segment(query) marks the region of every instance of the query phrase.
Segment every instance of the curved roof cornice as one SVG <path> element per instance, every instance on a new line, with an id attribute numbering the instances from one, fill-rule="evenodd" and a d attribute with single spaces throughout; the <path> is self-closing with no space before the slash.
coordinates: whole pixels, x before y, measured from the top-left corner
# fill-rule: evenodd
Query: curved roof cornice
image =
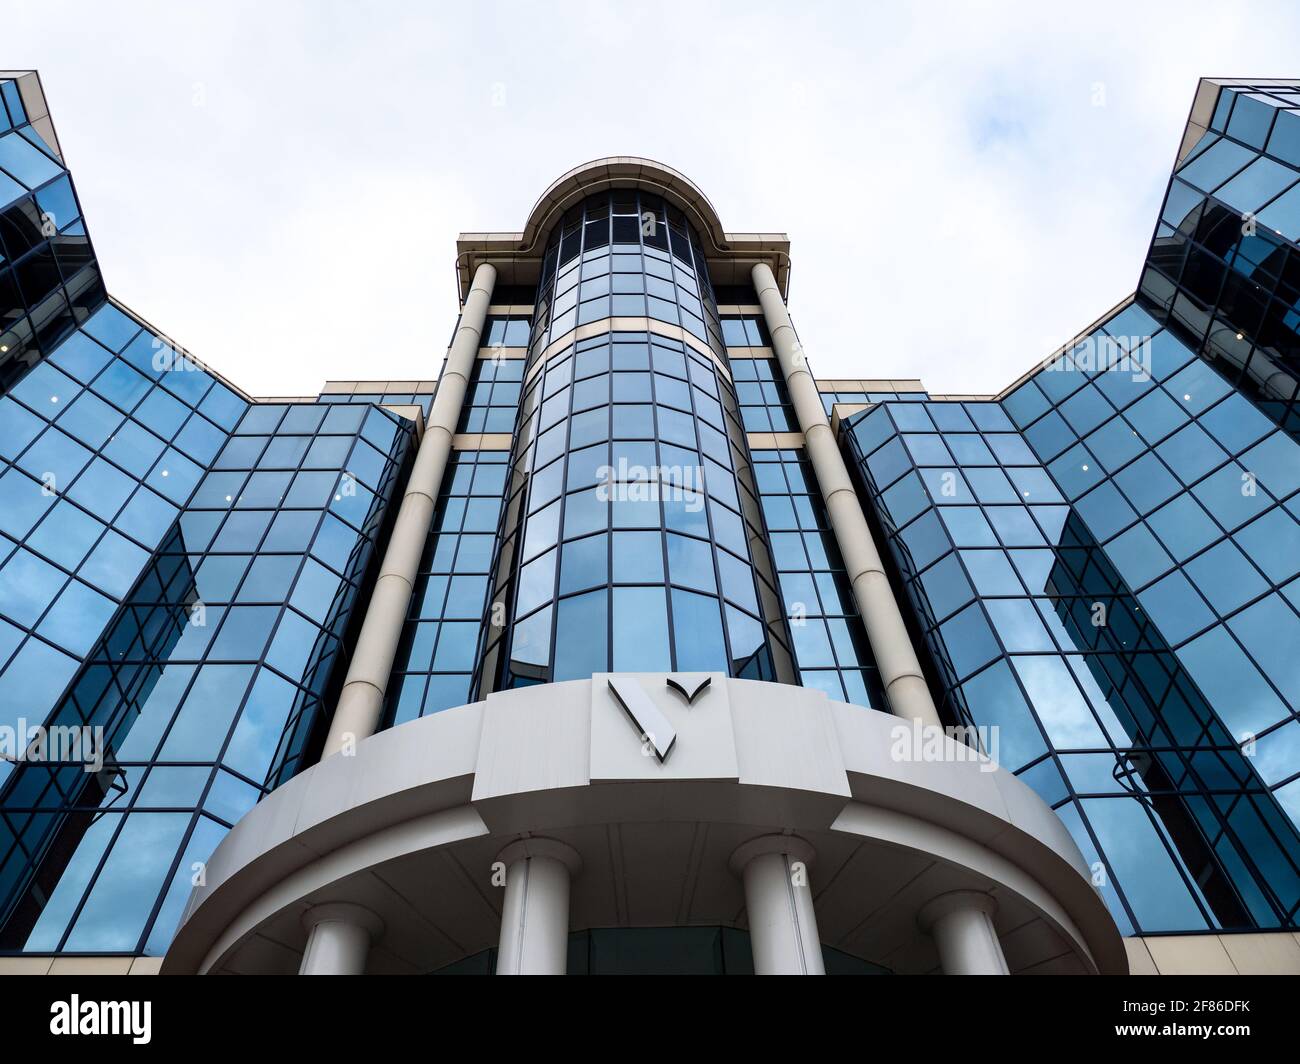
<path id="1" fill-rule="evenodd" d="M 550 184 L 530 209 L 522 232 L 479 232 L 459 234 L 456 266 L 461 297 L 467 292 L 474 267 L 489 260 L 498 268 L 499 283 L 535 283 L 547 236 L 566 211 L 593 193 L 615 188 L 637 188 L 654 192 L 684 212 L 700 236 L 715 285 L 747 280 L 750 267 L 759 260 L 770 264 L 784 293 L 789 283 L 789 239 L 784 233 L 728 233 L 723 227 L 717 211 L 703 191 L 680 171 L 651 159 L 632 156 L 612 156 L 589 161 L 571 169 Z"/>
<path id="2" fill-rule="evenodd" d="M 704 239 L 712 244 L 708 251 L 727 251 L 727 237 L 716 210 L 703 192 L 687 177 L 669 166 L 644 157 L 618 156 L 598 159 L 579 165 L 555 180 L 542 194 L 529 213 L 524 230 L 521 251 L 532 250 L 547 234 L 565 210 L 594 193 L 609 189 L 634 187 L 658 193 L 685 212 Z"/>

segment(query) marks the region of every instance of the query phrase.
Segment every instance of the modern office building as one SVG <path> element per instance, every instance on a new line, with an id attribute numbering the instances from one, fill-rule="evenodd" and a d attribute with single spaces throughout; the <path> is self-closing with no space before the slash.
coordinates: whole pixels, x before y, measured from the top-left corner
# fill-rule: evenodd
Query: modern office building
<path id="1" fill-rule="evenodd" d="M 108 295 L 36 74 L 0 76 L 0 972 L 243 973 L 1300 973 L 1300 83 L 1202 80 L 1148 253 L 1130 297 L 996 396 L 936 396 L 914 380 L 853 379 L 816 379 L 787 312 L 792 250 L 784 234 L 727 231 L 704 193 L 678 171 L 643 158 L 605 158 L 575 168 L 544 190 L 518 231 L 462 233 L 455 252 L 459 320 L 445 360 L 421 381 L 331 382 L 315 397 L 253 399 Z"/>

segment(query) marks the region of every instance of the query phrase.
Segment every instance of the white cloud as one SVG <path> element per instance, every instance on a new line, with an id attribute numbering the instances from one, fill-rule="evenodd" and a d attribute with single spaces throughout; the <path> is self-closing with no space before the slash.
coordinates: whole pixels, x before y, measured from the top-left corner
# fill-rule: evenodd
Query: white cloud
<path id="1" fill-rule="evenodd" d="M 6 6 L 7 62 L 39 69 L 111 291 L 253 394 L 313 394 L 326 378 L 431 376 L 438 368 L 454 319 L 453 244 L 458 230 L 517 229 L 542 188 L 576 163 L 607 154 L 647 154 L 686 172 L 708 193 L 729 229 L 788 231 L 793 241 L 792 313 L 821 376 L 921 377 L 934 392 L 994 392 L 1132 291 L 1199 75 L 1292 76 L 1299 11 L 1287 4 L 954 5 L 602 3 L 452 5 L 234 2 L 203 10 L 179 4 L 88 5 L 44 2 Z"/>

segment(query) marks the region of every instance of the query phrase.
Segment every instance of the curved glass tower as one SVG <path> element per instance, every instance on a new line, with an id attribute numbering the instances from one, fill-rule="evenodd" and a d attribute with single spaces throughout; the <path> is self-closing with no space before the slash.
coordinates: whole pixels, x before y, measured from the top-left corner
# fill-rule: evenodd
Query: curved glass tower
<path id="1" fill-rule="evenodd" d="M 480 691 L 580 678 L 604 671 L 699 670 L 757 679 L 789 677 L 790 667 L 750 462 L 701 241 L 681 211 L 646 191 L 618 190 L 593 195 L 567 211 L 550 232 L 543 261 L 489 607 L 494 613 L 482 669 Z"/>

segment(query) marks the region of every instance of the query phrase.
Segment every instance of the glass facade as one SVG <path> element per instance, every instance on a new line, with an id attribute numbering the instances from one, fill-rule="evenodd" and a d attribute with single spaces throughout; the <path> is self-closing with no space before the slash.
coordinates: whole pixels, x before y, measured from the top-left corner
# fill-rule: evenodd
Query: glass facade
<path id="1" fill-rule="evenodd" d="M 524 361 L 518 358 L 497 357 L 481 358 L 476 361 L 458 426 L 458 431 L 464 433 L 509 433 L 513 431 L 521 395 Z"/>
<path id="2" fill-rule="evenodd" d="M 169 941 L 196 870 L 228 828 L 263 795 L 297 771 L 317 723 L 380 523 L 409 435 L 393 416 L 374 408 L 260 404 L 249 406 L 144 571 L 50 720 L 55 725 L 103 729 L 104 768 L 88 774 L 82 764 L 27 763 L 13 773 L 2 798 L 5 821 L 17 829 L 8 864 L 4 946 L 32 951 L 161 953 Z"/>
<path id="3" fill-rule="evenodd" d="M 931 658 L 950 719 L 994 731 L 990 752 L 1053 804 L 1090 860 L 1113 913 L 1126 933 L 1285 925 L 1294 922 L 1300 838 L 1270 791 L 1269 759 L 1242 747 L 1269 748 L 1287 736 L 1246 734 L 1241 701 L 1204 682 L 1224 665 L 1185 631 L 1209 614 L 1200 598 L 1169 613 L 1160 574 L 1175 564 L 1148 565 L 1162 541 L 1137 514 L 1159 512 L 1168 490 L 1148 468 L 1093 475 L 1095 498 L 1069 477 L 1097 472 L 1100 460 L 1066 445 L 1066 463 L 1046 461 L 1008 415 L 1022 404 L 1013 392 L 1007 403 L 881 403 L 853 420 L 851 445 Z M 1196 571 L 1241 595 L 1254 586 L 1212 554 L 1217 564 Z M 1135 429 L 1123 419 L 1103 434 L 1139 450 Z M 1155 376 L 1179 377 L 1173 360 Z M 1177 536 L 1183 522 L 1159 525 Z"/>
<path id="4" fill-rule="evenodd" d="M 1156 317 L 1210 363 L 1274 422 L 1300 439 L 1300 267 L 1295 244 L 1300 237 L 1300 95 L 1294 86 L 1254 86 L 1247 84 L 1221 88 L 1207 129 L 1185 154 L 1171 181 L 1139 290 Z"/>
<path id="5" fill-rule="evenodd" d="M 508 451 L 466 450 L 453 452 L 443 482 L 389 686 L 386 719 L 389 726 L 472 701 L 473 676 L 481 651 L 493 551 L 508 469 Z"/>
<path id="6" fill-rule="evenodd" d="M 1085 852 L 1096 856 L 1101 884 L 1122 927 L 1138 931 L 1290 926 L 1300 900 L 1297 787 L 1300 681 L 1292 660 L 1300 635 L 1293 578 L 1300 569 L 1294 494 L 1300 487 L 1300 450 L 1291 438 L 1137 304 L 1133 303 L 998 402 L 881 403 L 851 419 L 848 442 L 913 608 L 952 718 L 997 730 L 997 759 L 1023 775 L 1058 810 Z"/>
<path id="7" fill-rule="evenodd" d="M 42 951 L 162 951 L 168 940 L 194 871 L 226 829 L 263 793 L 296 771 L 313 732 L 392 489 L 412 440 L 410 423 L 376 407 L 249 403 L 112 304 L 105 304 L 0 398 L 5 459 L 0 574 L 4 725 L 17 734 L 38 725 L 101 729 L 104 767 L 89 774 L 84 764 L 25 758 L 0 762 L 0 886 L 4 890 L 2 948 Z M 112 900 L 126 894 L 134 900 L 129 920 Z"/>
<path id="8" fill-rule="evenodd" d="M 507 348 L 527 348 L 530 336 L 531 318 L 517 315 L 489 315 L 486 320 L 481 342 L 481 346 L 496 350 Z M 499 303 L 501 296 L 499 292 L 496 298 Z"/>
<path id="9" fill-rule="evenodd" d="M 731 363 L 742 423 L 747 432 L 781 432 L 798 431 L 798 426 L 784 381 L 775 360 L 762 358 L 734 358 Z"/>
<path id="10" fill-rule="evenodd" d="M 18 79 L 0 79 L 0 388 L 9 386 L 52 350 L 107 298 L 71 180 L 53 141 L 53 132 L 34 74 Z"/>
<path id="11" fill-rule="evenodd" d="M 833 699 L 879 709 L 887 708 L 876 667 L 857 610 L 851 587 L 833 535 L 811 465 L 798 450 L 755 450 L 753 454 L 758 485 L 768 530 L 800 685 L 822 689 Z"/>

